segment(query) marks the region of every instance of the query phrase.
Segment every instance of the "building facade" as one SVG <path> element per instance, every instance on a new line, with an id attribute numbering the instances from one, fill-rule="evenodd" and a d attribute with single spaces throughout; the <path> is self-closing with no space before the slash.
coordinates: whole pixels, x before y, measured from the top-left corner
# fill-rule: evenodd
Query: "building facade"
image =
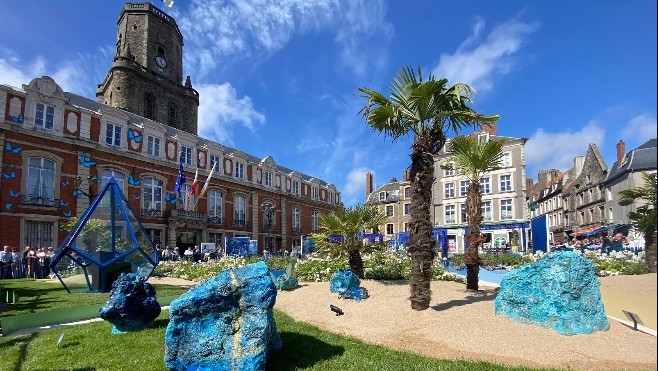
<path id="1" fill-rule="evenodd" d="M 387 214 L 388 218 L 385 223 L 379 226 L 378 233 L 382 234 L 385 241 L 389 241 L 401 232 L 407 232 L 409 228 L 410 218 L 411 188 L 406 169 L 400 182 L 394 177 L 387 183 L 374 189 L 373 182 L 373 173 L 366 173 L 366 204 L 375 205 L 381 213 Z"/>
<path id="2" fill-rule="evenodd" d="M 527 139 L 497 136 L 496 125 L 484 127 L 482 132 L 470 134 L 482 141 L 505 139 L 501 169 L 487 173 L 481 180 L 480 184 L 482 195 L 482 232 L 487 241 L 481 247 L 485 249 L 512 242 L 513 239 L 518 240 L 519 248 L 523 250 L 527 243 L 526 233 L 528 225 L 528 211 L 525 199 L 525 152 L 524 147 Z M 447 244 L 447 249 L 441 245 L 443 251 L 462 253 L 468 248 L 465 239 L 467 232 L 466 196 L 470 181 L 467 177 L 460 175 L 453 170 L 445 170 L 441 167 L 454 161 L 454 156 L 449 150 L 448 142 L 441 153 L 435 157 L 435 181 L 433 189 L 433 214 L 434 229 L 440 244 Z"/>
<path id="3" fill-rule="evenodd" d="M 71 217 L 81 216 L 106 181 L 114 177 L 154 243 L 182 248 L 204 242 L 223 244 L 224 237 L 244 236 L 258 241 L 260 250 L 281 251 L 301 246 L 301 236 L 317 231 L 319 213 L 329 211 L 341 203 L 340 192 L 332 184 L 277 164 L 271 156 L 260 159 L 238 150 L 196 136 L 198 95 L 187 82 L 182 88 L 179 83 L 182 70 L 182 38 L 174 20 L 152 5 L 127 3 L 120 16 L 117 55 L 105 80 L 100 86 L 96 101 L 63 91 L 56 81 L 46 76 L 34 79 L 20 89 L 0 84 L 0 166 L 2 170 L 0 181 L 0 241 L 13 247 L 34 246 L 38 247 L 57 246 L 67 233 L 62 227 Z M 179 194 L 173 192 L 181 161 L 188 180 Z M 152 118 L 143 116 L 150 110 L 141 105 L 150 94 L 154 96 Z M 199 191 L 214 166 L 207 193 L 199 199 Z M 188 195 L 197 170 L 200 183 L 195 193 Z M 165 64 L 155 57 L 161 54 L 166 57 Z M 171 109 L 175 105 L 175 121 Z"/>

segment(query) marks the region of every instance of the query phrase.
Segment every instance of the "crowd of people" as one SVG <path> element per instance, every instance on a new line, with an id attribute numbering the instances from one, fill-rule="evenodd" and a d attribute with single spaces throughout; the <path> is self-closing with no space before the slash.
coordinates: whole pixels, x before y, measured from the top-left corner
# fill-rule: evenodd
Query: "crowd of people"
<path id="1" fill-rule="evenodd" d="M 22 252 L 18 248 L 5 245 L 0 253 L 0 279 L 31 278 L 41 279 L 50 277 L 50 273 L 49 265 L 55 252 L 54 248 L 50 247 L 39 248 L 31 246 L 26 246 Z"/>

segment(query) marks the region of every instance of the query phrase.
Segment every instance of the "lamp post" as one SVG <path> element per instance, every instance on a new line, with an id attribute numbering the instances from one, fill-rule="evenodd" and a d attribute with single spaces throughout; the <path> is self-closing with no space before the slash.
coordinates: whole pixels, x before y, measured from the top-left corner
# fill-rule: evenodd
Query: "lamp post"
<path id="1" fill-rule="evenodd" d="M 265 244 L 264 244 L 267 248 L 269 250 L 273 247 L 269 245 L 269 234 L 270 228 L 271 230 L 273 226 L 274 204 L 270 201 L 265 201 L 260 205 L 263 211 L 265 218 L 263 222 L 263 227 L 266 231 L 266 235 Z"/>
<path id="2" fill-rule="evenodd" d="M 95 198 L 98 194 L 94 194 L 92 188 L 92 181 L 96 182 L 95 178 L 90 175 L 86 177 L 86 179 L 88 183 L 88 191 L 83 191 L 80 187 L 82 183 L 85 179 L 77 175 L 74 179 L 74 187 L 75 191 L 88 197 L 89 201 L 91 202 L 93 198 Z"/>

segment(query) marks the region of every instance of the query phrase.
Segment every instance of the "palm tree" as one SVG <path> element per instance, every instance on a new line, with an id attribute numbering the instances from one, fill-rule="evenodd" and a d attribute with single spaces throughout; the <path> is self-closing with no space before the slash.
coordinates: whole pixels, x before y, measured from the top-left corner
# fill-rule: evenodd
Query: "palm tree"
<path id="1" fill-rule="evenodd" d="M 629 212 L 628 216 L 631 220 L 634 227 L 644 233 L 645 243 L 645 260 L 649 273 L 657 273 L 657 260 L 656 237 L 657 222 L 656 217 L 657 195 L 657 178 L 656 174 L 642 173 L 645 185 L 640 187 L 634 187 L 620 192 L 621 197 L 618 203 L 622 206 L 627 206 L 632 204 L 637 201 L 643 201 L 645 202 L 634 211 Z"/>
<path id="2" fill-rule="evenodd" d="M 411 156 L 410 177 L 411 188 L 410 229 L 411 244 L 408 250 L 411 256 L 410 289 L 411 307 L 416 310 L 423 310 L 429 307 L 431 296 L 430 286 L 433 255 L 432 226 L 430 215 L 430 207 L 432 203 L 432 185 L 434 181 L 434 157 L 443 147 L 446 141 L 446 132 L 450 130 L 456 132 L 463 127 L 471 125 L 476 127 L 484 123 L 497 121 L 498 116 L 484 116 L 471 109 L 467 104 L 472 102 L 473 90 L 465 84 L 448 85 L 447 79 L 436 79 L 431 73 L 425 81 L 419 67 L 417 76 L 411 66 L 400 69 L 390 86 L 390 99 L 375 91 L 367 88 L 359 88 L 361 96 L 369 100 L 361 112 L 367 123 L 376 131 L 391 137 L 393 141 L 412 133 L 414 137 Z"/>
<path id="3" fill-rule="evenodd" d="M 454 156 L 454 162 L 442 167 L 444 168 L 453 169 L 470 180 L 466 201 L 466 210 L 468 221 L 468 234 L 465 238 L 469 245 L 464 263 L 467 268 L 467 289 L 478 290 L 478 279 L 480 262 L 478 253 L 480 246 L 485 239 L 481 233 L 480 227 L 482 222 L 480 181 L 484 173 L 499 169 L 503 153 L 504 140 L 494 140 L 483 142 L 472 136 L 458 136 L 449 143 Z"/>
<path id="4" fill-rule="evenodd" d="M 374 247 L 364 245 L 363 241 L 360 237 L 363 230 L 375 228 L 387 220 L 387 215 L 379 212 L 374 205 L 362 205 L 360 204 L 350 208 L 339 208 L 327 214 L 321 213 L 319 216 L 319 225 L 320 233 L 313 236 L 319 251 L 326 253 L 330 256 L 335 257 L 347 253 L 348 255 L 350 269 L 360 278 L 364 278 L 364 273 L 363 262 L 361 254 L 365 249 L 371 249 Z M 330 242 L 325 242 L 333 236 L 341 236 L 340 241 Z"/>

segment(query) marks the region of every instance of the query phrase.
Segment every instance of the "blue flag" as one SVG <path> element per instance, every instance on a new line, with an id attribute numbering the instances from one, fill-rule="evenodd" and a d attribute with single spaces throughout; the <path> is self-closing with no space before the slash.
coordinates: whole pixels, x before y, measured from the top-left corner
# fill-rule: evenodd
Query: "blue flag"
<path id="1" fill-rule="evenodd" d="M 175 184 L 174 193 L 178 195 L 181 191 L 182 185 L 185 184 L 186 180 L 183 167 L 183 159 L 181 155 L 180 157 L 179 172 L 178 177 Z"/>

